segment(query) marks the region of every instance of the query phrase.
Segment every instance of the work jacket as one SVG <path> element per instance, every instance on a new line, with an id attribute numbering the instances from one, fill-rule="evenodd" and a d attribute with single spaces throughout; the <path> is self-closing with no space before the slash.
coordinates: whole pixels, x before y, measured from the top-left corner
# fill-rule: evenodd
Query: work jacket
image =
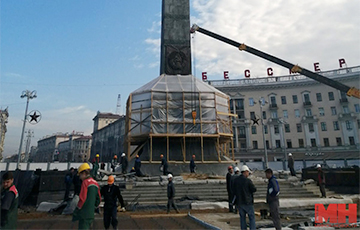
<path id="1" fill-rule="evenodd" d="M 191 159 L 190 162 L 190 169 L 195 169 L 196 165 L 194 159 Z"/>
<path id="2" fill-rule="evenodd" d="M 230 193 L 231 193 L 231 179 L 232 175 L 229 171 L 226 175 L 227 192 Z"/>
<path id="3" fill-rule="evenodd" d="M 4 229 L 16 229 L 17 225 L 18 207 L 18 199 L 19 195 L 15 185 L 11 185 L 8 189 L 4 189 L 1 193 L 1 228 Z"/>
<path id="4" fill-rule="evenodd" d="M 104 200 L 104 209 L 111 209 L 115 207 L 117 207 L 117 201 L 118 199 L 122 207 L 126 206 L 124 204 L 124 203 L 119 187 L 113 184 L 114 185 L 106 185 L 101 188 L 101 195 L 103 196 Z"/>
<path id="5" fill-rule="evenodd" d="M 280 188 L 279 187 L 278 181 L 277 181 L 275 176 L 272 176 L 268 181 L 267 194 L 267 198 L 266 196 L 267 203 L 269 203 L 275 201 L 279 199 Z"/>
<path id="6" fill-rule="evenodd" d="M 171 180 L 168 184 L 167 189 L 167 195 L 169 199 L 174 198 L 175 196 L 175 189 L 174 185 L 172 181 Z"/>
<path id="7" fill-rule="evenodd" d="M 235 178 L 234 184 L 234 188 L 236 199 L 236 204 L 239 205 L 253 205 L 253 193 L 256 192 L 256 188 L 253 183 L 249 178 L 247 178 L 241 174 L 241 175 Z"/>
<path id="8" fill-rule="evenodd" d="M 79 197 L 79 201 L 75 210 L 73 214 L 73 220 L 86 219 L 94 219 L 94 213 L 95 209 L 99 206 L 101 200 L 101 196 L 99 186 L 97 182 L 93 179 L 93 178 L 89 177 L 82 182 L 81 189 Z"/>

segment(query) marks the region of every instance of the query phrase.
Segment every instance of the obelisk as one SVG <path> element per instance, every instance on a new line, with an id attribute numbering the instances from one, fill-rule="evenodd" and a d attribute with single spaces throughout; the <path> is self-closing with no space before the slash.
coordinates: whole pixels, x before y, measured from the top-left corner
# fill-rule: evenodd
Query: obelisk
<path id="1" fill-rule="evenodd" d="M 190 35 L 190 15 L 189 0 L 163 0 L 162 3 L 161 49 L 160 70 L 160 74 L 175 75 L 187 75 L 191 74 L 191 58 Z"/>

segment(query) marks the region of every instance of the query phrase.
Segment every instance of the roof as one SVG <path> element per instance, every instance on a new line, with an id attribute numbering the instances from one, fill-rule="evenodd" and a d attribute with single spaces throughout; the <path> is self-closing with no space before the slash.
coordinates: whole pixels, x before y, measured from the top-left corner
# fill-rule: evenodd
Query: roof
<path id="1" fill-rule="evenodd" d="M 92 139 L 92 136 L 84 136 L 80 137 L 73 140 L 85 140 Z"/>
<path id="2" fill-rule="evenodd" d="M 104 113 L 98 112 L 94 118 L 92 119 L 95 120 L 97 118 L 105 118 L 118 119 L 122 116 L 118 114 L 108 113 Z"/>
<path id="3" fill-rule="evenodd" d="M 229 97 L 219 90 L 212 86 L 206 83 L 192 75 L 167 75 L 163 74 L 136 90 L 131 93 L 134 94 L 138 94 L 146 92 L 199 92 L 216 93 L 224 96 L 225 97 Z"/>

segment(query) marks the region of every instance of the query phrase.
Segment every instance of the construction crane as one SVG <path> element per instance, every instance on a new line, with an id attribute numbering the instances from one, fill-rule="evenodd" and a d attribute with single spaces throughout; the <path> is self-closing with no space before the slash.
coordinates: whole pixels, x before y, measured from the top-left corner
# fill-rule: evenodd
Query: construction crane
<path id="1" fill-rule="evenodd" d="M 241 51 L 246 51 L 257 56 L 287 68 L 290 69 L 291 73 L 298 73 L 308 77 L 319 82 L 332 87 L 346 93 L 348 96 L 352 96 L 360 99 L 360 90 L 354 87 L 350 87 L 334 80 L 328 78 L 321 75 L 308 70 L 297 65 L 292 64 L 284 60 L 278 58 L 246 45 L 243 42 L 242 44 L 207 30 L 202 28 L 195 24 L 194 23 L 190 30 L 190 33 L 194 33 L 197 31 L 201 33 L 236 47 Z"/>

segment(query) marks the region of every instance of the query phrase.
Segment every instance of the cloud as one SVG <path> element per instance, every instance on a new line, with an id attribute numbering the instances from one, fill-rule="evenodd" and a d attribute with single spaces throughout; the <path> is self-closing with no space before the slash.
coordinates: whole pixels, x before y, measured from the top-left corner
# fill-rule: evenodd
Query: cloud
<path id="1" fill-rule="evenodd" d="M 157 55 L 158 58 L 160 54 L 160 50 L 161 40 L 160 38 L 156 39 L 147 38 L 144 42 L 150 46 L 146 49 L 152 52 L 153 54 Z"/>
<path id="2" fill-rule="evenodd" d="M 158 21 L 153 21 L 152 24 L 151 28 L 149 28 L 146 30 L 150 33 L 155 33 L 160 34 L 161 32 L 161 22 L 160 20 Z"/>
<path id="3" fill-rule="evenodd" d="M 349 67 L 358 65 L 360 42 L 360 28 L 359 23 L 360 17 L 356 10 L 360 7 L 359 1 L 352 1 L 338 0 L 325 2 L 321 1 L 316 2 L 308 0 L 301 1 L 289 0 L 265 1 L 258 0 L 248 1 L 228 0 L 217 1 L 192 0 L 192 7 L 195 14 L 190 20 L 204 28 L 236 41 L 273 55 L 313 71 L 313 62 L 319 62 L 321 70 L 327 70 L 339 68 L 338 59 L 345 58 Z M 266 77 L 266 68 L 273 67 L 275 76 L 288 74 L 288 70 L 275 64 L 245 52 L 241 52 L 236 48 L 197 32 L 193 44 L 193 54 L 196 58 L 196 67 L 199 72 L 207 71 L 210 79 L 221 78 L 223 70 L 228 70 L 231 78 L 240 78 L 246 69 L 251 69 L 251 77 Z"/>
<path id="4" fill-rule="evenodd" d="M 28 77 L 17 73 L 7 72 L 8 73 L 4 73 L 4 76 L 9 78 L 12 79 L 25 79 Z"/>

